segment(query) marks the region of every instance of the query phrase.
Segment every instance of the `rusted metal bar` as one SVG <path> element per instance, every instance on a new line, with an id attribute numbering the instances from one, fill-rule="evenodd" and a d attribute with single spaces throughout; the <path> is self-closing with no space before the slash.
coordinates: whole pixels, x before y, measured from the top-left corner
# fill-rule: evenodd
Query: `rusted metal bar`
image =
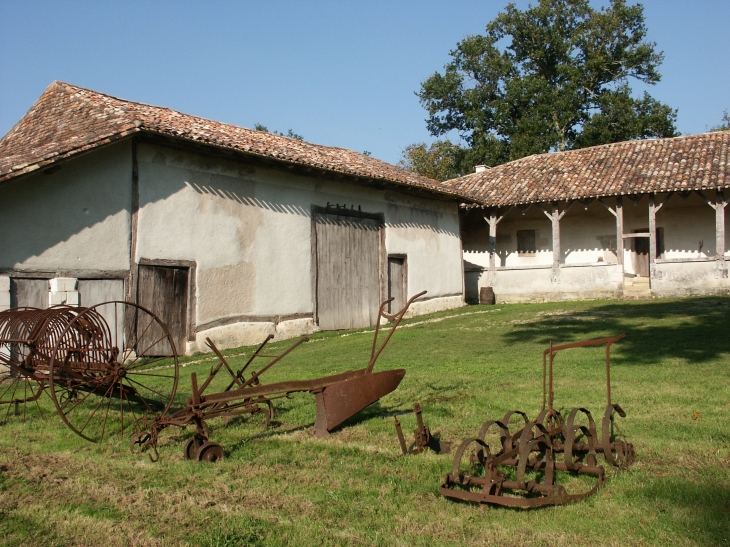
<path id="1" fill-rule="evenodd" d="M 428 448 L 438 454 L 446 454 L 450 453 L 450 443 L 441 440 L 432 435 L 430 429 L 424 422 L 422 415 L 422 410 L 420 404 L 415 403 L 413 412 L 416 417 L 417 422 L 417 426 L 414 432 L 414 441 L 410 447 L 408 447 L 403 434 L 400 422 L 396 415 L 393 416 L 397 435 L 403 455 L 421 453 Z"/>

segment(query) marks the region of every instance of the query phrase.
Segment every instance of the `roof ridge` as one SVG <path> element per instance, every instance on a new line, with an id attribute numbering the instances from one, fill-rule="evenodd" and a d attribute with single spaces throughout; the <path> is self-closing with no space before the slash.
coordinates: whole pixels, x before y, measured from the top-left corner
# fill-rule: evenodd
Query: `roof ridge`
<path id="1" fill-rule="evenodd" d="M 101 96 L 125 103 L 166 110 L 186 115 L 188 115 L 181 112 L 176 111 L 167 107 L 126 99 L 109 94 L 97 91 L 92 89 L 79 86 L 58 80 L 55 80 L 49 88 L 55 84 L 67 88 L 71 88 L 90 93 L 94 95 Z"/>
<path id="2" fill-rule="evenodd" d="M 56 85 L 74 89 L 109 98 L 120 102 L 154 109 L 158 109 L 177 114 L 186 117 L 194 118 L 200 120 L 257 133 L 269 135 L 275 138 L 281 138 L 314 146 L 351 152 L 380 162 L 387 163 L 377 158 L 373 158 L 349 148 L 320 144 L 302 139 L 298 139 L 279 133 L 266 131 L 262 131 L 244 126 L 216 120 L 195 114 L 191 114 L 167 107 L 144 102 L 126 99 L 117 96 L 61 81 L 56 79 L 49 87 Z"/>
<path id="3" fill-rule="evenodd" d="M 618 147 L 627 147 L 641 143 L 655 143 L 693 138 L 712 135 L 718 133 L 730 133 L 730 129 L 726 130 L 700 132 L 687 135 L 680 135 L 673 137 L 661 137 L 641 139 L 635 139 L 604 144 L 587 147 L 568 150 L 538 153 L 532 154 L 490 167 L 489 169 L 479 173 L 474 172 L 442 182 L 445 183 L 461 179 L 470 178 L 480 174 L 483 177 L 492 170 L 499 169 L 506 166 L 510 166 L 523 161 L 536 157 L 553 157 L 563 155 L 576 154 L 605 148 Z"/>
<path id="4" fill-rule="evenodd" d="M 473 200 L 462 191 L 381 160 L 347 148 L 318 144 L 280 134 L 270 133 L 190 114 L 165 107 L 130 100 L 55 79 L 13 129 L 1 139 L 0 170 L 0 183 L 73 156 L 79 151 L 85 151 L 124 138 L 137 131 L 144 131 L 211 146 L 221 147 L 290 164 L 305 166 L 329 172 L 388 182 L 408 188 L 416 188 L 467 201 Z"/>

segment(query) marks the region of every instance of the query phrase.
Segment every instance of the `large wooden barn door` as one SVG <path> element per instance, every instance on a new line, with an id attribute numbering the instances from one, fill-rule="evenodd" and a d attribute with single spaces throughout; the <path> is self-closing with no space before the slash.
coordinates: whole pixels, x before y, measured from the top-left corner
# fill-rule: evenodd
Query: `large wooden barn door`
<path id="1" fill-rule="evenodd" d="M 380 298 L 379 251 L 380 221 L 375 219 L 315 212 L 316 266 L 316 296 L 318 325 L 325 330 L 347 329 L 373 326 L 377 318 Z"/>
<path id="2" fill-rule="evenodd" d="M 138 303 L 152 312 L 166 325 L 175 344 L 178 353 L 185 353 L 187 334 L 187 325 L 188 287 L 189 269 L 175 267 L 140 265 L 138 280 Z M 166 342 L 155 342 L 162 338 L 164 333 L 158 326 L 154 325 L 143 330 L 138 327 L 138 338 L 137 343 L 139 347 L 154 347 L 156 353 L 163 355 L 171 355 L 171 349 Z"/>

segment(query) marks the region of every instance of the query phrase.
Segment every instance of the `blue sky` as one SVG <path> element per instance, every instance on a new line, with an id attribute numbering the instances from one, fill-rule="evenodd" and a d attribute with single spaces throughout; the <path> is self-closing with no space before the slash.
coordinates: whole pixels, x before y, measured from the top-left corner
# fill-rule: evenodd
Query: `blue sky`
<path id="1" fill-rule="evenodd" d="M 0 136 L 9 131 L 53 80 L 60 80 L 127 99 L 168 107 L 191 114 L 248 127 L 258 123 L 285 133 L 290 128 L 310 142 L 371 152 L 376 157 L 395 164 L 409 143 L 432 140 L 425 127 L 426 114 L 414 94 L 421 82 L 449 61 L 448 52 L 465 36 L 483 32 L 486 24 L 507 4 L 507 0 L 467 1 L 286 1 L 249 2 L 135 1 L 53 2 L 0 0 Z M 682 1 L 652 0 L 644 2 L 648 37 L 665 55 L 661 83 L 648 89 L 654 97 L 678 110 L 678 129 L 684 134 L 699 133 L 719 123 L 724 109 L 730 109 L 730 2 L 711 0 Z M 527 7 L 527 1 L 516 1 L 518 7 Z"/>

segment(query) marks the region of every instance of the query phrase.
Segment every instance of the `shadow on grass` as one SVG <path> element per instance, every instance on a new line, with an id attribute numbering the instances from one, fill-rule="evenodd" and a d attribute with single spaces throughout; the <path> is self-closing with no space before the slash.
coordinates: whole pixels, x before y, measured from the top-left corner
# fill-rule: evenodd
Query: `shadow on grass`
<path id="1" fill-rule="evenodd" d="M 703 484 L 677 478 L 667 478 L 639 489 L 632 489 L 629 499 L 645 506 L 655 504 L 656 510 L 650 514 L 659 514 L 669 511 L 676 530 L 681 530 L 686 537 L 696 544 L 707 545 L 718 545 L 730 543 L 730 489 L 724 484 Z M 672 515 L 671 510 L 677 511 Z"/>
<path id="2" fill-rule="evenodd" d="M 717 297 L 684 300 L 631 303 L 612 303 L 569 314 L 536 316 L 535 320 L 521 325 L 503 336 L 505 341 L 511 344 L 529 342 L 547 345 L 552 341 L 557 344 L 567 343 L 626 332 L 627 336 L 613 350 L 616 364 L 656 364 L 668 358 L 678 358 L 697 363 L 713 360 L 722 354 L 730 353 L 730 338 L 728 334 L 728 322 L 730 318 L 730 299 Z"/>

